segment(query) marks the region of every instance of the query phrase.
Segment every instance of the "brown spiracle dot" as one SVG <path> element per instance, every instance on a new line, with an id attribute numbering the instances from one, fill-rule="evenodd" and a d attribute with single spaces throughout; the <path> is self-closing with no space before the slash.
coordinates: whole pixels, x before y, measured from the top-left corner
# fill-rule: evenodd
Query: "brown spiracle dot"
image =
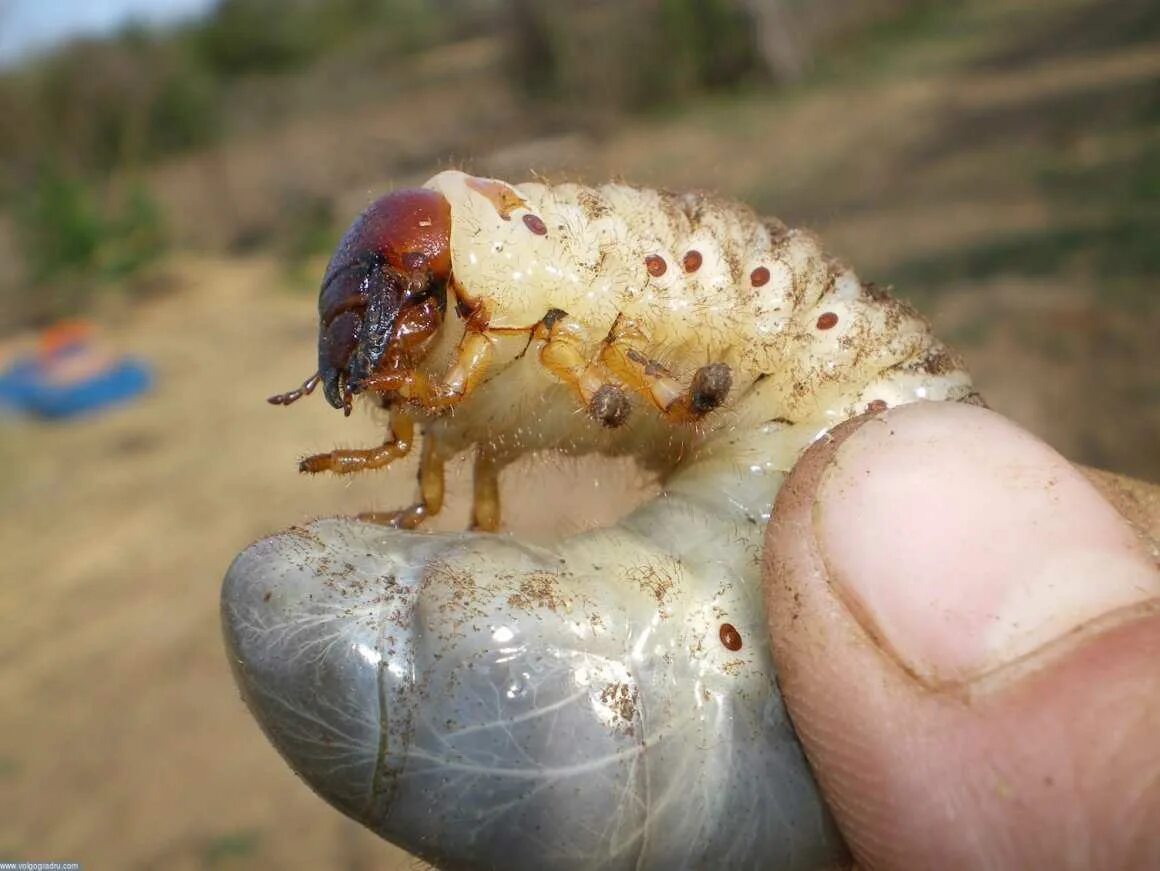
<path id="1" fill-rule="evenodd" d="M 881 399 L 875 399 L 867 404 L 866 411 L 869 413 L 878 413 L 884 411 L 889 407 L 886 401 Z"/>
<path id="2" fill-rule="evenodd" d="M 837 324 L 839 319 L 837 314 L 833 312 L 825 312 L 818 317 L 816 324 L 817 329 L 822 330 L 828 330 L 832 328 Z"/>
<path id="3" fill-rule="evenodd" d="M 730 651 L 736 651 L 741 649 L 742 645 L 742 639 L 740 634 L 736 628 L 730 623 L 723 623 L 720 628 L 719 633 L 720 639 L 723 645 Z"/>
<path id="4" fill-rule="evenodd" d="M 645 257 L 645 262 L 646 268 L 649 274 L 654 277 L 660 277 L 667 271 L 667 264 L 663 257 L 655 254 L 651 254 Z"/>
<path id="5" fill-rule="evenodd" d="M 547 228 L 543 220 L 537 215 L 529 213 L 524 215 L 522 219 L 524 224 L 533 234 L 542 236 L 547 234 Z"/>
<path id="6" fill-rule="evenodd" d="M 694 248 L 685 253 L 682 263 L 685 272 L 690 273 L 697 271 L 701 266 L 703 261 L 702 254 Z"/>
<path id="7" fill-rule="evenodd" d="M 770 272 L 768 268 L 762 266 L 754 269 L 750 275 L 751 286 L 758 287 L 764 286 L 770 279 Z"/>

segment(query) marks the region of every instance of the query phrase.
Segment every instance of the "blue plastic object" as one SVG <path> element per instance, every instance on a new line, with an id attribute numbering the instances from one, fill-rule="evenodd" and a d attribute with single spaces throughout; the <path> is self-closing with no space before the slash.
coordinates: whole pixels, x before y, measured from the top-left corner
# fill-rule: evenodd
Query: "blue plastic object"
<path id="1" fill-rule="evenodd" d="M 94 413 L 125 402 L 147 390 L 152 384 L 151 369 L 142 361 L 130 358 L 122 358 L 110 367 L 83 380 L 64 384 L 51 382 L 34 359 L 19 359 L 0 375 L 0 411 L 22 412 L 50 419 L 65 419 Z"/>

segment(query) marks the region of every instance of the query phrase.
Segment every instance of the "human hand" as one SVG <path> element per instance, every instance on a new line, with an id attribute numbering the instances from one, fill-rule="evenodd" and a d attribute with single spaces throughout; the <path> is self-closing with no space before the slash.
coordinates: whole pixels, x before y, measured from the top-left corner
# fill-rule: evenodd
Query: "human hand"
<path id="1" fill-rule="evenodd" d="M 1131 525 L 1105 501 L 1084 475 L 1048 447 L 993 412 L 962 405 L 923 403 L 848 422 L 814 445 L 798 463 L 779 495 L 766 538 L 765 587 L 773 646 L 782 693 L 827 801 L 859 864 L 877 868 L 964 867 L 1160 867 L 1160 580 L 1154 536 L 1157 520 Z"/>

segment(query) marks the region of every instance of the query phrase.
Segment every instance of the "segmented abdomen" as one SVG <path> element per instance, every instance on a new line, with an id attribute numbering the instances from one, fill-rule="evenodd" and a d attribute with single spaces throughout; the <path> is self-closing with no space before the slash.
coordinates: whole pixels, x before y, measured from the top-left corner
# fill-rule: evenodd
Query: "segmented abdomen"
<path id="1" fill-rule="evenodd" d="M 815 414 L 844 416 L 923 395 L 924 381 L 938 380 L 937 398 L 961 398 L 969 393 L 969 382 L 961 368 L 910 307 L 862 283 L 850 268 L 825 255 L 814 234 L 760 219 L 748 206 L 706 195 L 669 193 L 614 184 L 593 188 L 574 184 L 506 183 L 448 171 L 426 183 L 446 195 L 452 207 L 451 250 L 456 286 L 465 297 L 484 302 L 493 328 L 530 328 L 550 309 L 565 310 L 595 348 L 616 325 L 634 329 L 628 341 L 681 379 L 707 363 L 724 362 L 732 368 L 733 386 L 727 406 L 748 395 L 757 383 L 775 415 L 794 419 Z"/>

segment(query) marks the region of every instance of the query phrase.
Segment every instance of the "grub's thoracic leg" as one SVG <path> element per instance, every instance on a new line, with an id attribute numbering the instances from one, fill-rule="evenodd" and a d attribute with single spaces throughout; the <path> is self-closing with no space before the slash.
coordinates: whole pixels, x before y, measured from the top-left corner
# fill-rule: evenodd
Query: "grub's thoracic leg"
<path id="1" fill-rule="evenodd" d="M 627 395 L 603 365 L 586 354 L 585 338 L 579 327 L 567 319 L 567 315 L 559 310 L 552 310 L 535 329 L 533 337 L 543 341 L 539 354 L 540 363 L 559 380 L 571 389 L 592 417 L 606 427 L 614 428 L 626 422 L 631 409 Z"/>
<path id="2" fill-rule="evenodd" d="M 381 512 L 377 511 L 360 513 L 358 517 L 362 520 L 403 529 L 413 529 L 428 518 L 437 515 L 442 507 L 444 495 L 444 458 L 440 450 L 437 438 L 428 432 L 424 432 L 418 477 L 420 500 L 409 507 L 393 511 Z"/>
<path id="3" fill-rule="evenodd" d="M 387 467 L 391 462 L 406 456 L 410 451 L 413 443 L 414 425 L 410 417 L 400 411 L 392 411 L 390 422 L 390 438 L 380 446 L 368 449 L 341 449 L 308 457 L 300 461 L 299 470 L 311 474 L 328 471 L 338 474 L 347 474 Z"/>
<path id="4" fill-rule="evenodd" d="M 651 359 L 633 347 L 631 325 L 619 331 L 615 325 L 599 352 L 600 360 L 617 378 L 652 401 L 665 416 L 676 424 L 698 420 L 723 403 L 732 385 L 732 372 L 727 364 L 720 362 L 708 364 L 696 370 L 688 385 L 680 384 L 662 363 Z"/>
<path id="5" fill-rule="evenodd" d="M 500 501 L 498 481 L 499 467 L 494 458 L 484 447 L 478 446 L 476 455 L 473 478 L 473 495 L 472 530 L 494 532 L 500 527 Z"/>
<path id="6" fill-rule="evenodd" d="M 370 376 L 359 385 L 360 392 L 370 390 L 382 392 L 393 390 L 406 399 L 428 410 L 437 410 L 455 406 L 471 393 L 483 379 L 489 368 L 494 349 L 493 341 L 485 332 L 469 329 L 459 344 L 454 361 L 442 379 L 436 380 L 417 370 L 380 373 Z"/>

